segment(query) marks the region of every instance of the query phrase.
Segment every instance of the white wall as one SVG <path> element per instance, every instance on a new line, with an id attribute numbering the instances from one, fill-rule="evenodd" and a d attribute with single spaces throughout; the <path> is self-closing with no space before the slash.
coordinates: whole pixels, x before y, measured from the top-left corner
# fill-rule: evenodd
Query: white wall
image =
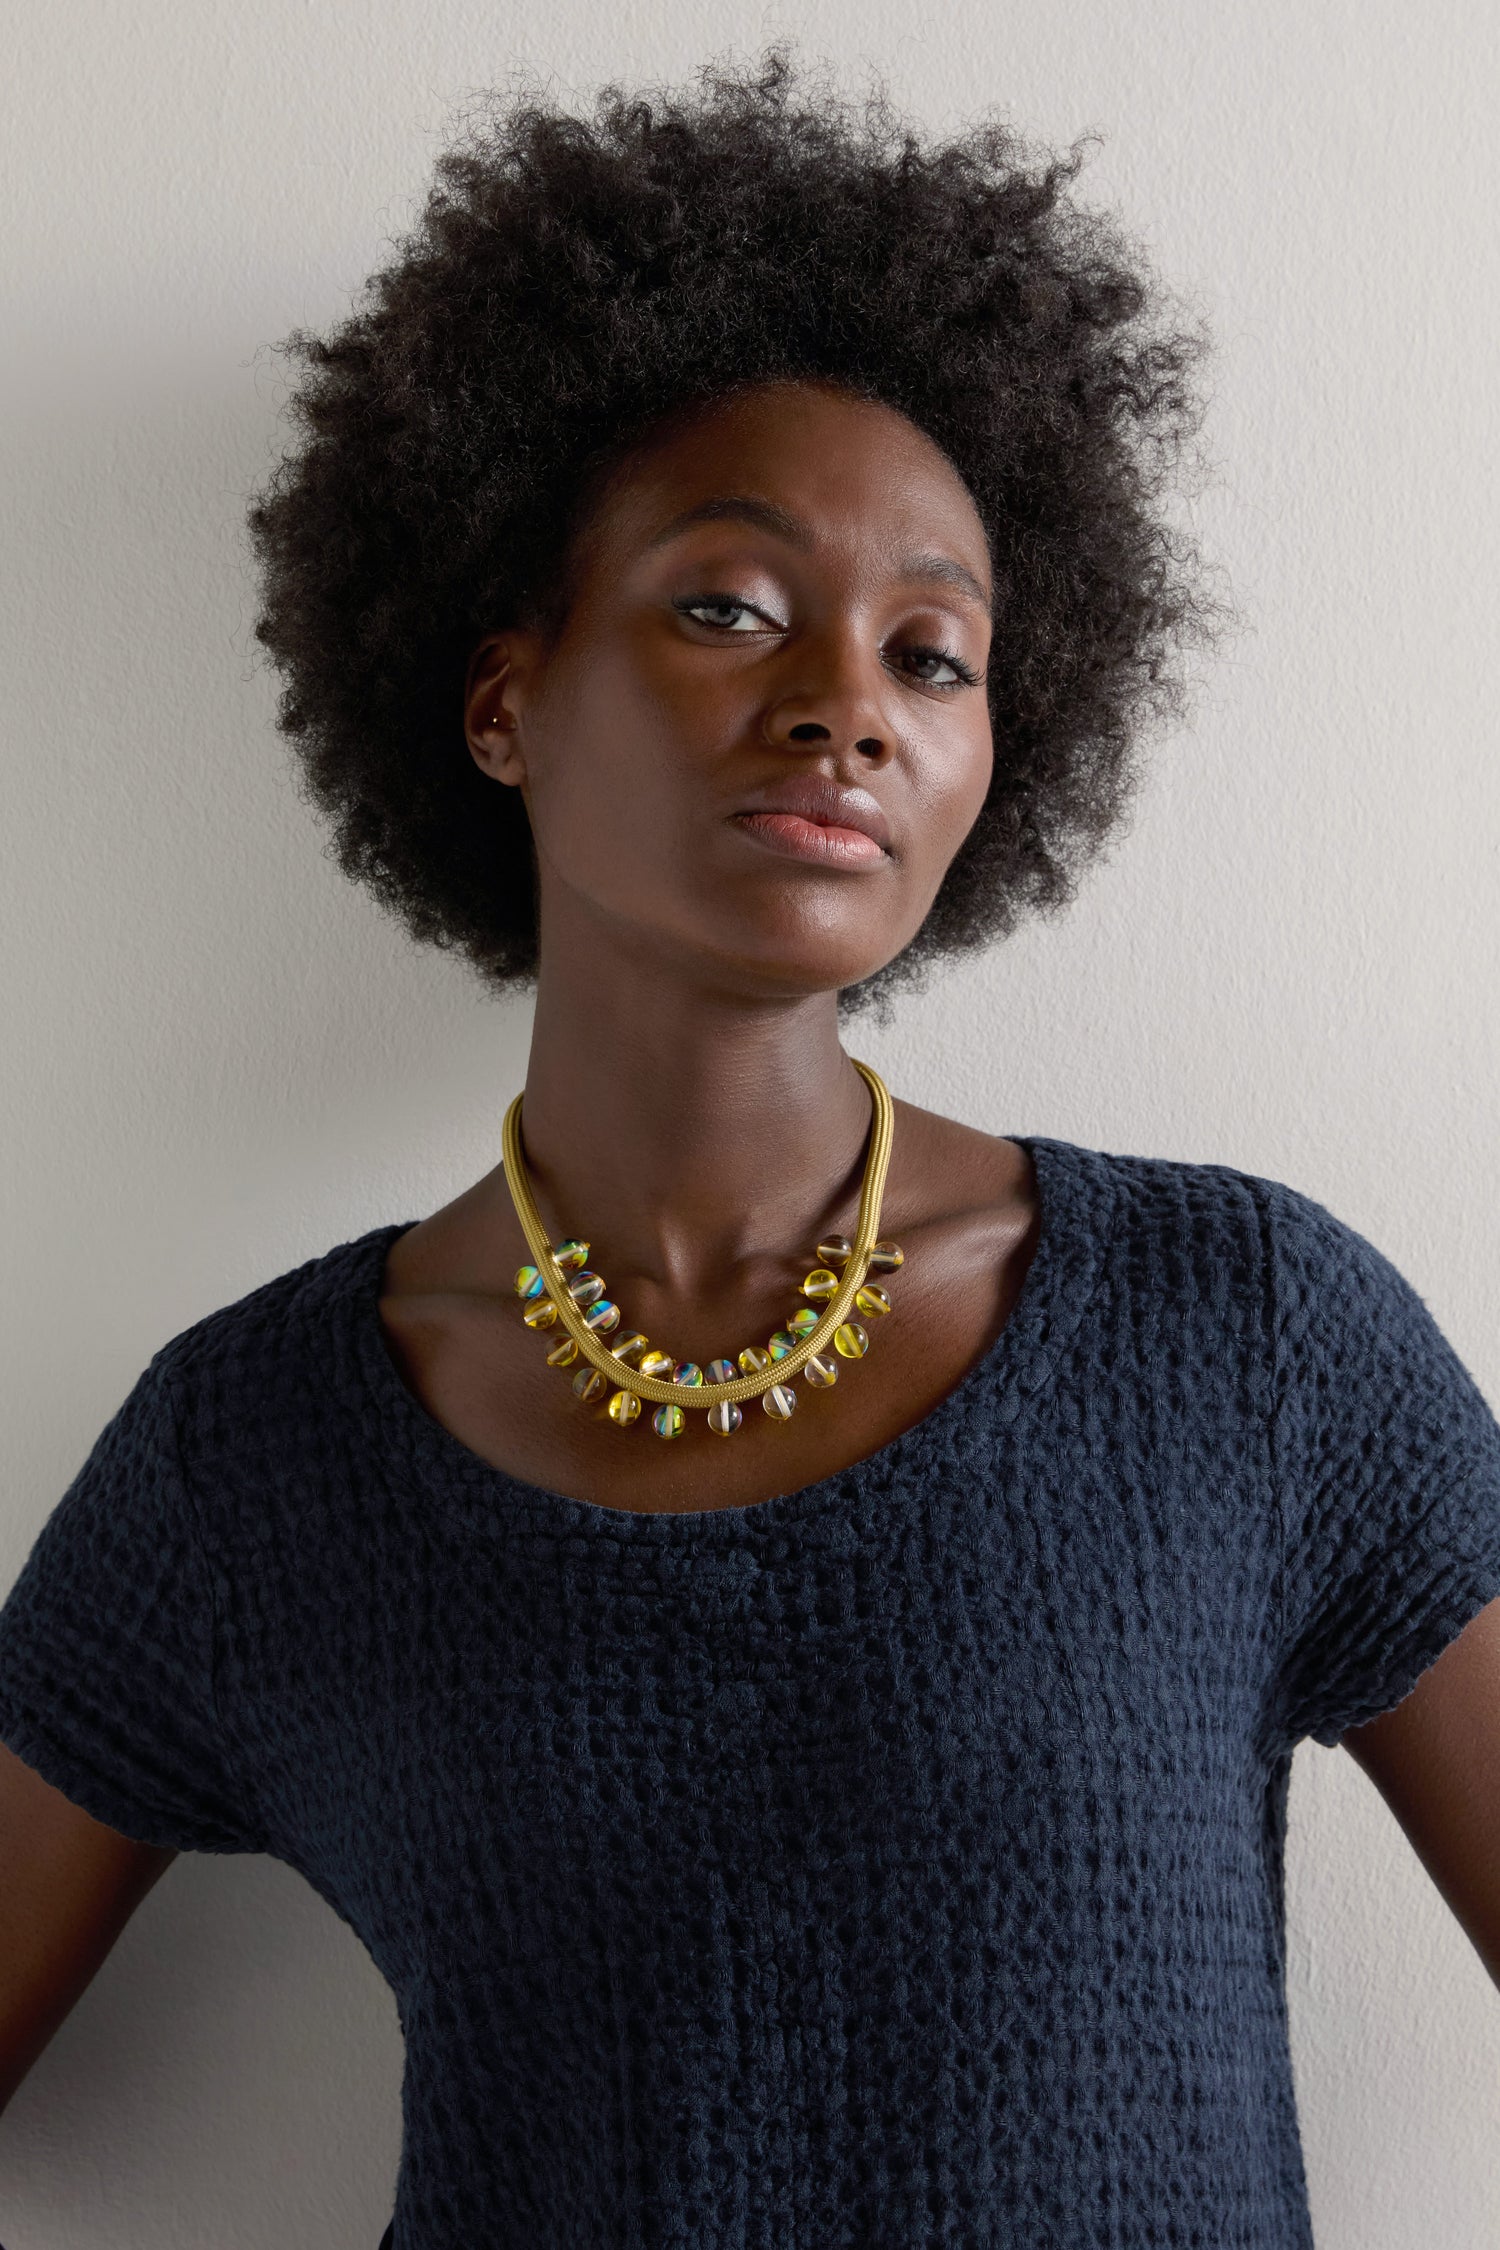
<path id="1" fill-rule="evenodd" d="M 729 40 L 743 51 L 786 25 L 852 70 L 866 57 L 933 124 L 992 103 L 1049 140 L 1104 129 L 1086 192 L 1120 205 L 1217 328 L 1216 481 L 1197 509 L 1251 626 L 1220 662 L 1192 728 L 1161 748 L 1132 832 L 1065 922 L 1029 932 L 887 1032 L 851 1036 L 904 1094 L 1002 1131 L 1040 1130 L 1114 1149 L 1229 1161 L 1309 1190 L 1378 1242 L 1417 1283 L 1490 1396 L 1499 1400 L 1500 782 L 1494 767 L 1497 565 L 1497 20 L 1487 0 L 957 0 L 934 10 L 830 0 L 736 10 L 676 0 L 633 11 L 562 0 L 531 13 L 475 0 L 11 2 L 21 50 L 0 79 L 6 280 L 4 632 L 3 1025 L 5 1460 L 0 1585 L 150 1352 L 189 1321 L 357 1230 L 431 1209 L 497 1160 L 500 1112 L 524 1065 L 526 1009 L 490 1003 L 455 964 L 417 953 L 326 861 L 271 725 L 272 681 L 255 663 L 242 506 L 272 456 L 278 385 L 261 345 L 336 316 L 411 212 L 454 101 L 524 59 L 583 89 L 611 74 L 676 76 Z M 352 1937 L 293 1875 L 268 1861 L 184 1859 L 152 1896 L 0 2126 L 0 2227 L 9 2250 L 374 2250 L 395 2176 L 399 2053 L 392 2005 Z M 1379 1799 L 1345 1753 L 1306 1746 L 1296 1758 L 1288 1884 L 1296 2064 L 1319 2250 L 1492 2250 L 1500 2230 L 1500 1998 Z"/>

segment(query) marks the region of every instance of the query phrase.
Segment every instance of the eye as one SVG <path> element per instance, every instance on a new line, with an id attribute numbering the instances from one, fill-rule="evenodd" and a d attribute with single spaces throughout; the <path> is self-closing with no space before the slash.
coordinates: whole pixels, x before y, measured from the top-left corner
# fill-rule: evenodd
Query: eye
<path id="1" fill-rule="evenodd" d="M 919 646 L 903 652 L 901 662 L 910 675 L 927 684 L 946 688 L 959 685 L 972 686 L 978 685 L 981 675 L 951 651 L 929 646 Z"/>
<path id="2" fill-rule="evenodd" d="M 777 621 L 741 598 L 722 593 L 712 593 L 701 596 L 676 599 L 672 606 L 679 612 L 713 629 L 730 633 L 742 633 L 776 628 Z"/>

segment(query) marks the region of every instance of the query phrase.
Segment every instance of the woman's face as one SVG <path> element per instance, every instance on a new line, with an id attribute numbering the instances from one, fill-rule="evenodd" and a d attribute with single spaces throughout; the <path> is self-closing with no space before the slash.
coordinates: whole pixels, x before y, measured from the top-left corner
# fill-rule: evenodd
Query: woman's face
<path id="1" fill-rule="evenodd" d="M 791 995 L 838 988 L 872 975 L 915 935 L 987 792 L 993 751 L 984 676 L 991 636 L 987 539 L 968 489 L 937 446 L 896 411 L 806 384 L 741 393 L 647 447 L 612 483 L 579 542 L 567 618 L 553 637 L 516 630 L 488 636 L 471 664 L 467 716 L 471 752 L 494 778 L 522 787 L 538 857 L 542 953 L 574 943 L 746 994 Z"/>

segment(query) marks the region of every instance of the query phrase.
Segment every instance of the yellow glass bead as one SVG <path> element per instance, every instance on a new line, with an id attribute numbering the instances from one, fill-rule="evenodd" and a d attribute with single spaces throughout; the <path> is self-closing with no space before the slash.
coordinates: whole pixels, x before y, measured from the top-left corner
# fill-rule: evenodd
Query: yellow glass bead
<path id="1" fill-rule="evenodd" d="M 696 1363 L 684 1362 L 678 1365 L 672 1379 L 677 1384 L 686 1387 L 701 1387 L 704 1381 L 702 1370 Z"/>
<path id="2" fill-rule="evenodd" d="M 767 1349 L 772 1362 L 782 1359 L 795 1349 L 797 1339 L 786 1330 L 779 1330 L 772 1335 L 768 1342 Z"/>
<path id="3" fill-rule="evenodd" d="M 803 1372 L 806 1381 L 813 1387 L 830 1387 L 836 1382 L 838 1375 L 837 1361 L 829 1356 L 814 1354 L 805 1365 Z"/>
<path id="4" fill-rule="evenodd" d="M 612 1356 L 628 1364 L 648 1347 L 649 1340 L 643 1332 L 631 1331 L 617 1338 L 610 1348 Z"/>
<path id="5" fill-rule="evenodd" d="M 638 1364 L 639 1371 L 644 1375 L 661 1380 L 671 1380 L 675 1367 L 675 1362 L 670 1355 L 655 1349 L 645 1351 Z"/>
<path id="6" fill-rule="evenodd" d="M 590 1305 L 605 1294 L 605 1283 L 597 1273 L 586 1270 L 577 1274 L 568 1285 L 569 1294 L 582 1308 Z"/>
<path id="7" fill-rule="evenodd" d="M 784 1422 L 790 1418 L 795 1409 L 797 1401 L 796 1393 L 788 1385 L 774 1384 L 762 1396 L 763 1409 L 770 1417 Z"/>
<path id="8" fill-rule="evenodd" d="M 738 1362 L 741 1372 L 745 1374 L 754 1374 L 764 1371 L 771 1363 L 769 1353 L 760 1347 L 750 1346 L 743 1349 L 738 1356 Z"/>
<path id="9" fill-rule="evenodd" d="M 904 1253 L 894 1241 L 883 1239 L 875 1244 L 870 1254 L 869 1267 L 877 1271 L 892 1271 L 904 1264 Z"/>
<path id="10" fill-rule="evenodd" d="M 641 1410 L 641 1401 L 633 1392 L 618 1388 L 608 1400 L 607 1411 L 610 1419 L 618 1426 L 628 1426 L 637 1419 Z"/>
<path id="11" fill-rule="evenodd" d="M 809 1334 L 816 1326 L 819 1316 L 812 1305 L 799 1307 L 786 1321 L 786 1329 L 799 1339 Z"/>
<path id="12" fill-rule="evenodd" d="M 545 1292 L 546 1284 L 543 1275 L 534 1265 L 527 1264 L 520 1267 L 516 1272 L 514 1285 L 516 1294 L 523 1299 L 536 1298 Z"/>
<path id="13" fill-rule="evenodd" d="M 826 1267 L 818 1266 L 809 1273 L 801 1286 L 804 1295 L 815 1301 L 822 1301 L 832 1297 L 839 1287 L 839 1277 Z"/>
<path id="14" fill-rule="evenodd" d="M 658 1435 L 667 1438 L 673 1438 L 680 1434 L 685 1424 L 684 1410 L 674 1403 L 666 1403 L 657 1408 L 653 1416 L 653 1425 Z"/>
<path id="15" fill-rule="evenodd" d="M 557 1263 L 565 1272 L 580 1269 L 585 1265 L 589 1249 L 589 1243 L 574 1238 L 570 1238 L 554 1246 L 553 1255 Z"/>
<path id="16" fill-rule="evenodd" d="M 891 1310 L 891 1301 L 885 1289 L 876 1283 L 867 1282 L 856 1291 L 855 1304 L 860 1312 L 868 1317 L 881 1318 Z"/>
<path id="17" fill-rule="evenodd" d="M 579 1347 L 571 1336 L 564 1336 L 555 1343 L 547 1354 L 547 1363 L 552 1366 L 569 1367 L 578 1356 Z"/>
<path id="18" fill-rule="evenodd" d="M 820 1260 L 831 1263 L 845 1262 L 852 1254 L 852 1244 L 848 1238 L 842 1235 L 836 1234 L 827 1237 L 819 1242 L 816 1247 L 816 1255 Z"/>
<path id="19" fill-rule="evenodd" d="M 737 1371 L 734 1361 L 718 1357 L 709 1363 L 706 1372 L 709 1382 L 716 1384 L 725 1383 L 736 1379 Z"/>
<path id="20" fill-rule="evenodd" d="M 539 1297 L 523 1304 L 523 1319 L 526 1325 L 535 1330 L 545 1329 L 553 1325 L 557 1318 L 557 1306 L 550 1297 Z"/>
<path id="21" fill-rule="evenodd" d="M 576 1396 L 585 1403 L 590 1403 L 600 1395 L 606 1387 L 605 1377 L 590 1365 L 584 1365 L 574 1378 L 573 1389 Z"/>
<path id="22" fill-rule="evenodd" d="M 837 1328 L 834 1335 L 834 1342 L 837 1350 L 842 1356 L 852 1359 L 857 1359 L 865 1355 L 868 1348 L 868 1334 L 858 1323 L 849 1322 Z"/>
<path id="23" fill-rule="evenodd" d="M 726 1436 L 734 1433 L 741 1426 L 742 1416 L 740 1407 L 732 1401 L 718 1400 L 710 1407 L 706 1418 L 709 1429 L 715 1434 Z"/>

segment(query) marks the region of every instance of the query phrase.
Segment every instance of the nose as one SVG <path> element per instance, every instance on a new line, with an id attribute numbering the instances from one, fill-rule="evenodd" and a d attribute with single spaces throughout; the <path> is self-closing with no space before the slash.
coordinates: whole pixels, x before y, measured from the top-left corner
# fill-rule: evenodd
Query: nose
<path id="1" fill-rule="evenodd" d="M 791 653 L 794 669 L 784 690 L 767 706 L 762 719 L 763 738 L 775 748 L 830 747 L 837 753 L 849 749 L 871 764 L 889 755 L 894 739 L 878 689 L 884 683 L 871 676 L 880 663 L 857 649 L 829 640 L 818 645 L 808 640 Z"/>

